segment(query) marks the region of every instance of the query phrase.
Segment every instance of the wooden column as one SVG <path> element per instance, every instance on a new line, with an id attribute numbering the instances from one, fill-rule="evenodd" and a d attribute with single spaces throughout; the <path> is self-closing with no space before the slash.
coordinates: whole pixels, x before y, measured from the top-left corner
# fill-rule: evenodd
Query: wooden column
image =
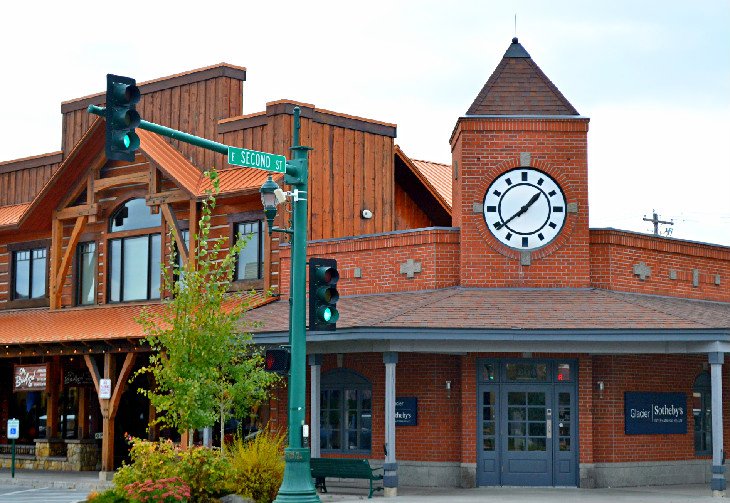
<path id="1" fill-rule="evenodd" d="M 136 353 L 127 353 L 121 370 L 117 376 L 114 354 L 104 353 L 104 378 L 112 380 L 112 393 L 110 399 L 99 399 L 102 416 L 102 428 L 103 432 L 102 447 L 102 472 L 114 472 L 114 421 L 125 383 L 131 373 L 136 357 Z M 95 361 L 91 355 L 84 356 L 88 368 L 91 373 L 98 395 L 99 389 L 100 374 Z"/>
<path id="2" fill-rule="evenodd" d="M 86 387 L 82 386 L 78 386 L 78 409 L 76 421 L 77 421 L 78 435 L 79 440 L 88 438 L 88 414 L 87 410 L 88 394 Z"/>
<path id="3" fill-rule="evenodd" d="M 46 439 L 56 438 L 58 435 L 58 428 L 59 416 L 58 412 L 60 387 L 60 366 L 58 357 L 54 357 L 50 365 L 50 371 L 46 409 Z"/>

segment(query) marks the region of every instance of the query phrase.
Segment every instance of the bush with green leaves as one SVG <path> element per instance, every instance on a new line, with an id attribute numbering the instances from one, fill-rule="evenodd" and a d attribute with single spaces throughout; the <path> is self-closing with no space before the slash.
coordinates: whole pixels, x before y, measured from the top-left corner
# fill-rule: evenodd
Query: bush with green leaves
<path id="1" fill-rule="evenodd" d="M 226 486 L 227 491 L 253 499 L 257 503 L 269 503 L 273 501 L 282 482 L 285 464 L 284 459 L 284 450 L 286 435 L 274 432 L 266 428 L 258 433 L 253 439 L 247 440 L 238 436 L 227 449 L 225 455 L 228 460 L 230 471 Z"/>
<path id="2" fill-rule="evenodd" d="M 225 493 L 225 482 L 230 470 L 228 459 L 221 454 L 220 450 L 201 447 L 182 449 L 168 440 L 154 442 L 131 438 L 132 446 L 130 451 L 131 463 L 125 464 L 118 470 L 113 479 L 117 494 L 128 494 L 127 488 L 135 484 L 140 485 L 149 482 L 153 485 L 161 480 L 178 478 L 189 487 L 189 501 L 198 503 L 212 502 Z"/>

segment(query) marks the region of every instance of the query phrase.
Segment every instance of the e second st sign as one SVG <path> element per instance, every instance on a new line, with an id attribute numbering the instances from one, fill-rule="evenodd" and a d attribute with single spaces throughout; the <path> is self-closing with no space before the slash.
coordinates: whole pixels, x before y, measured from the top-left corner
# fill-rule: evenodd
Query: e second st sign
<path id="1" fill-rule="evenodd" d="M 687 404 L 686 395 L 681 393 L 625 392 L 625 434 L 687 434 Z"/>

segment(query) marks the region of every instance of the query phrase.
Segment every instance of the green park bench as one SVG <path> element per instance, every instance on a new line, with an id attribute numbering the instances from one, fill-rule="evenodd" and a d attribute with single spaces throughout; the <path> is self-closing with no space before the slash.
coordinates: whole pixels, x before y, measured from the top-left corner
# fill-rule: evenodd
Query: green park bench
<path id="1" fill-rule="evenodd" d="M 312 477 L 315 479 L 315 485 L 321 492 L 326 493 L 327 491 L 325 480 L 328 477 L 359 479 L 369 480 L 370 486 L 370 490 L 368 498 L 372 498 L 374 490 L 383 490 L 383 487 L 373 488 L 373 480 L 383 480 L 383 474 L 376 475 L 372 472 L 383 469 L 379 468 L 372 469 L 369 464 L 368 460 L 364 459 L 328 458 L 313 458 L 310 460 Z"/>

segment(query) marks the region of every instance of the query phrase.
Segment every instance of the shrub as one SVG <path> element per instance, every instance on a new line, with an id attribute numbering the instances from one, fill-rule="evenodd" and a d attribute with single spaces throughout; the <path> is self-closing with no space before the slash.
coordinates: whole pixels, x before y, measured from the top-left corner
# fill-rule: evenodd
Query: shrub
<path id="1" fill-rule="evenodd" d="M 88 495 L 86 501 L 89 503 L 128 503 L 129 501 L 125 496 L 118 494 L 116 487 L 107 490 L 100 493 L 96 492 L 93 492 Z"/>
<path id="2" fill-rule="evenodd" d="M 229 460 L 231 470 L 226 488 L 230 491 L 252 499 L 257 503 L 269 503 L 273 501 L 282 482 L 285 464 L 283 454 L 285 435 L 264 429 L 254 438 L 248 441 L 238 436 L 227 450 L 225 455 Z"/>
<path id="3" fill-rule="evenodd" d="M 174 478 L 160 479 L 154 482 L 149 479 L 144 482 L 135 482 L 125 486 L 127 497 L 133 502 L 138 503 L 186 503 L 190 497 L 190 487 L 178 477 L 172 477 Z"/>
<path id="4" fill-rule="evenodd" d="M 219 450 L 200 447 L 181 449 L 168 440 L 154 442 L 138 439 L 130 439 L 132 446 L 130 451 L 131 463 L 123 465 L 114 476 L 114 482 L 117 494 L 128 494 L 125 489 L 130 485 L 147 483 L 154 484 L 162 480 L 177 478 L 189 488 L 189 498 L 191 502 L 202 503 L 215 501 L 215 497 L 225 492 L 224 483 L 228 470 L 228 460 L 222 456 Z"/>

